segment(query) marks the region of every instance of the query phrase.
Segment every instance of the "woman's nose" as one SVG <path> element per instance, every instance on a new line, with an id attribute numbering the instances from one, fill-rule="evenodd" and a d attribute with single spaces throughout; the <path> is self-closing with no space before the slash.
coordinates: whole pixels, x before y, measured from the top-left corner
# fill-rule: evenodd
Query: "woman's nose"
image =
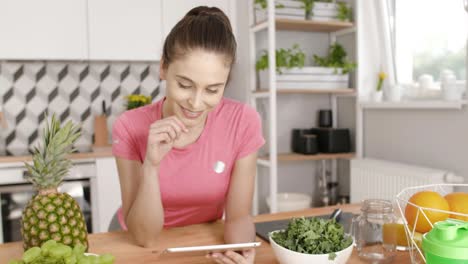
<path id="1" fill-rule="evenodd" d="M 191 110 L 195 110 L 196 111 L 200 110 L 200 109 L 202 105 L 203 100 L 203 96 L 202 92 L 197 91 L 192 94 L 192 95 L 189 99 L 189 103 L 192 108 Z"/>

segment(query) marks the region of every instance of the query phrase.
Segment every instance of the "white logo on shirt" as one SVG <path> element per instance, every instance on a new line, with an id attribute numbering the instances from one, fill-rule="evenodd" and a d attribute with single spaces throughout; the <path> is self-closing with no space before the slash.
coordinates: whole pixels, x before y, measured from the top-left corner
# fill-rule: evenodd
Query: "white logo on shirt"
<path id="1" fill-rule="evenodd" d="M 216 163 L 215 161 L 214 168 L 213 166 L 215 172 L 219 174 L 223 172 L 225 168 L 225 163 L 221 161 L 217 161 Z"/>
<path id="2" fill-rule="evenodd" d="M 114 145 L 115 144 L 118 144 L 120 142 L 118 141 L 120 140 L 117 139 L 113 140 Z"/>

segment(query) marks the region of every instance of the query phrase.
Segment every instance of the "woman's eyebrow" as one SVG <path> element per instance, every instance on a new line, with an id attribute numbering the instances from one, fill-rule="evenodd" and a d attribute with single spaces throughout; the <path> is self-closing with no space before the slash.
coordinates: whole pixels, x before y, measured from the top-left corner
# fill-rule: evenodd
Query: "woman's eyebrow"
<path id="1" fill-rule="evenodd" d="M 176 77 L 178 77 L 187 81 L 192 82 L 190 83 L 195 83 L 194 81 L 187 77 L 182 75 L 176 75 Z M 207 87 L 211 87 L 220 86 L 226 84 L 223 82 L 219 82 L 221 83 L 218 83 L 207 85 Z"/>
<path id="2" fill-rule="evenodd" d="M 220 82 L 222 83 L 217 83 L 208 85 L 207 87 L 213 87 L 220 86 L 224 85 L 224 82 Z"/>
<path id="3" fill-rule="evenodd" d="M 178 77 L 190 82 L 194 83 L 194 81 L 189 78 L 182 75 L 176 75 L 176 77 Z"/>

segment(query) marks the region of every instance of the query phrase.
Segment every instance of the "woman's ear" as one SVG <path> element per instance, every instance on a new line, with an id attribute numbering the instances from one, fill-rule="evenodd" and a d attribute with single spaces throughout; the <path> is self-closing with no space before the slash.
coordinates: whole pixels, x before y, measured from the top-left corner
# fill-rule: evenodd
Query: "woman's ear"
<path id="1" fill-rule="evenodd" d="M 166 73 L 167 67 L 165 67 L 163 59 L 161 59 L 159 67 L 159 76 L 160 80 L 165 80 L 166 78 Z"/>

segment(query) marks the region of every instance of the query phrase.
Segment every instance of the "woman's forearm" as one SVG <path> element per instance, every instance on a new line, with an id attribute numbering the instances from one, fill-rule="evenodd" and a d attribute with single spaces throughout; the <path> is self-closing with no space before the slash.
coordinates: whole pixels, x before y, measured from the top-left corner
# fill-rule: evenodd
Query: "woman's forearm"
<path id="1" fill-rule="evenodd" d="M 164 213 L 162 205 L 159 182 L 158 172 L 158 168 L 145 164 L 143 166 L 143 176 L 139 185 L 137 194 L 134 201 L 129 210 L 126 219 L 127 225 L 130 232 L 133 236 L 138 244 L 144 247 L 149 247 L 154 246 L 156 240 L 164 225 Z"/>
<path id="2" fill-rule="evenodd" d="M 242 243 L 251 242 L 255 241 L 255 228 L 252 217 L 253 216 L 247 215 L 246 216 L 235 218 L 237 219 L 228 219 L 225 221 L 224 232 L 224 237 L 225 243 Z"/>

